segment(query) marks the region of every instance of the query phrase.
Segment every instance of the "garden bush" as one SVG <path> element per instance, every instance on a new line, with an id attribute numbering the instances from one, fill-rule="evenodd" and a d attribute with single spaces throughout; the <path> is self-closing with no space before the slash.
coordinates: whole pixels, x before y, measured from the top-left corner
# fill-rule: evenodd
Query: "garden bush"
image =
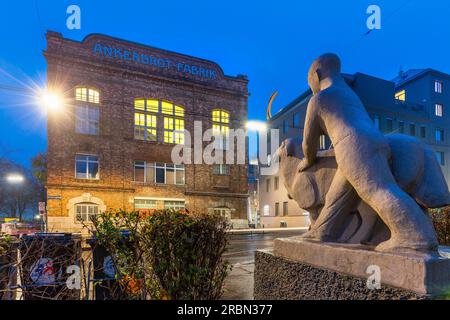
<path id="1" fill-rule="evenodd" d="M 430 210 L 430 215 L 432 219 L 434 227 L 436 231 L 439 244 L 446 246 L 450 246 L 450 206 Z"/>

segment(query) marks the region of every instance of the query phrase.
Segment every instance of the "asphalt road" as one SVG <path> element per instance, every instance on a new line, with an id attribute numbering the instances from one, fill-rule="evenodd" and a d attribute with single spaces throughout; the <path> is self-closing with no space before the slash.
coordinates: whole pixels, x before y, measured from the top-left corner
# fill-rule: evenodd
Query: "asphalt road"
<path id="1" fill-rule="evenodd" d="M 253 299 L 253 282 L 254 260 L 254 252 L 259 249 L 265 249 L 273 247 L 273 240 L 276 238 L 289 237 L 299 235 L 305 232 L 296 230 L 297 231 L 280 231 L 264 234 L 252 234 L 238 235 L 240 234 L 229 235 L 229 244 L 227 252 L 224 254 L 224 258 L 230 262 L 233 267 L 225 282 L 225 287 L 223 299 Z"/>

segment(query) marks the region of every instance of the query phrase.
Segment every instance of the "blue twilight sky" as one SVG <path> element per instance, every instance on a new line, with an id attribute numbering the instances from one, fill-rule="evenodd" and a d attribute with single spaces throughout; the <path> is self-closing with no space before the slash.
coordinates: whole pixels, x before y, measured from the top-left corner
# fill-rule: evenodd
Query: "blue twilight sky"
<path id="1" fill-rule="evenodd" d="M 225 1 L 169 1 L 138 0 L 118 1 L 80 0 L 23 0 L 3 2 L 0 14 L 0 156 L 6 156 L 27 165 L 32 156 L 46 149 L 45 118 L 33 104 L 25 88 L 45 83 L 46 64 L 41 51 L 46 47 L 44 33 L 48 28 L 60 32 L 66 37 L 80 40 L 90 33 L 101 33 L 212 60 L 218 63 L 228 75 L 247 74 L 250 80 L 249 119 L 264 119 L 267 101 L 273 90 L 279 90 L 279 95 L 274 104 L 273 113 L 292 100 L 306 88 L 306 75 L 310 62 L 319 54 L 329 51 L 337 52 L 343 58 L 343 72 L 362 72 L 389 79 L 393 78 L 400 69 L 431 67 L 450 73 L 450 2 L 446 0 L 378 0 L 262 1 L 229 0 Z M 371 3 L 381 6 L 382 29 L 363 36 L 366 31 L 367 8 Z M 75 3 L 81 7 L 81 30 L 70 31 L 66 27 L 66 7 Z"/>

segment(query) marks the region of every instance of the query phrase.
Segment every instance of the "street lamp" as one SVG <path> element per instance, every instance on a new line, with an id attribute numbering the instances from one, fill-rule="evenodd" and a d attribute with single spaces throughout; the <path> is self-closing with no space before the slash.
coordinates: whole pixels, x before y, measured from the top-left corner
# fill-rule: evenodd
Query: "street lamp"
<path id="1" fill-rule="evenodd" d="M 38 103 L 41 107 L 48 111 L 54 112 L 58 112 L 62 110 L 62 108 L 64 105 L 64 101 L 63 97 L 59 93 L 46 90 L 42 90 L 38 95 L 37 97 Z"/>
<path id="2" fill-rule="evenodd" d="M 6 178 L 7 181 L 12 184 L 19 184 L 23 183 L 25 179 L 23 175 L 15 173 L 11 173 L 13 174 L 9 174 Z"/>

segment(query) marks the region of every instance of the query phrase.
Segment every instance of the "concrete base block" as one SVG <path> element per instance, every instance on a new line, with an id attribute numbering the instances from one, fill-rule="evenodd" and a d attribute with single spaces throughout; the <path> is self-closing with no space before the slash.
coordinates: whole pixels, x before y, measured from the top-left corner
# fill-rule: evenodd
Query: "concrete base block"
<path id="1" fill-rule="evenodd" d="M 297 237 L 282 239 L 275 239 L 273 252 L 261 250 L 256 253 L 255 260 L 254 291 L 255 299 L 425 299 L 438 297 L 450 293 L 450 259 L 439 255 L 395 254 L 375 252 L 372 248 L 359 245 L 348 245 L 307 241 Z M 380 270 L 381 289 L 370 289 L 367 284 L 374 266 Z"/>

